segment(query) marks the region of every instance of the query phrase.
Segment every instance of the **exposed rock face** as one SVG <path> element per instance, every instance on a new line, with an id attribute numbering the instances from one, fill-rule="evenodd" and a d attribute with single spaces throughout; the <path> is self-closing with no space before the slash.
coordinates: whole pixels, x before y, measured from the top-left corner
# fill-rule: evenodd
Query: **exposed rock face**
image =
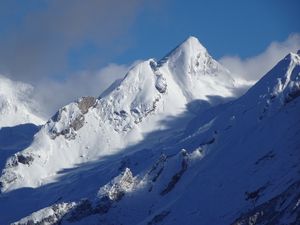
<path id="1" fill-rule="evenodd" d="M 98 200 L 95 202 L 88 199 L 83 200 L 78 203 L 66 217 L 66 221 L 73 222 L 79 221 L 88 216 L 96 214 L 101 215 L 107 213 L 113 205 L 116 202 L 120 201 L 128 191 L 132 190 L 134 183 L 134 178 L 129 168 L 126 168 L 125 171 L 118 176 L 113 179 L 110 183 L 104 186 L 99 190 L 98 195 Z"/>
<path id="2" fill-rule="evenodd" d="M 9 167 L 14 167 L 16 166 L 20 163 L 26 165 L 31 165 L 31 164 L 34 160 L 33 156 L 29 155 L 31 154 L 22 153 L 18 153 L 16 154 L 9 159 L 6 164 Z"/>
<path id="3" fill-rule="evenodd" d="M 92 203 L 87 199 L 80 201 L 73 209 L 68 215 L 66 218 L 67 221 L 71 222 L 75 222 L 80 220 L 83 218 L 94 214 L 98 212 L 94 209 L 94 208 Z"/>
<path id="4" fill-rule="evenodd" d="M 167 89 L 167 83 L 165 78 L 160 74 L 161 75 L 157 75 L 156 83 L 155 86 L 157 90 L 161 93 L 165 93 Z"/>
<path id="5" fill-rule="evenodd" d="M 126 192 L 131 191 L 134 185 L 134 178 L 129 168 L 126 168 L 124 172 L 113 180 L 113 181 L 106 185 L 100 189 L 98 194 L 101 199 L 104 197 L 108 197 L 110 200 L 115 201 L 120 201 L 125 194 Z"/>
<path id="6" fill-rule="evenodd" d="M 6 163 L 6 168 L 10 169 L 11 168 L 13 169 L 21 164 L 28 166 L 30 166 L 34 160 L 34 158 L 32 155 L 25 153 L 18 153 L 9 158 L 8 161 Z M 6 174 L 5 178 L 0 181 L 0 189 L 4 188 L 7 185 L 15 181 L 18 177 L 13 171 L 7 170 L 5 170 L 1 172 Z M 1 190 L 0 192 L 1 194 Z"/>
<path id="7" fill-rule="evenodd" d="M 231 224 L 233 225 L 274 225 L 272 224 L 285 225 L 289 224 L 292 225 L 300 225 L 300 180 L 291 185 L 283 192 L 277 196 L 266 202 L 254 208 L 248 212 L 242 215 Z"/>
<path id="8" fill-rule="evenodd" d="M 165 162 L 166 162 L 167 158 L 167 156 L 163 154 L 162 154 L 157 162 L 156 162 L 148 173 L 149 174 L 147 174 L 149 178 L 152 182 L 156 182 L 156 181 L 159 177 L 163 171 Z M 150 189 L 149 190 L 150 192 Z"/>
<path id="9" fill-rule="evenodd" d="M 29 155 L 27 156 L 26 156 L 22 154 L 17 154 L 16 157 L 17 157 L 17 161 L 20 163 L 30 165 L 30 164 L 34 159 L 33 157 Z"/>
<path id="10" fill-rule="evenodd" d="M 88 112 L 89 108 L 90 108 L 95 105 L 96 101 L 96 98 L 95 97 L 87 96 L 88 97 L 83 97 L 80 99 L 79 99 L 78 103 L 78 107 L 83 114 L 86 114 Z"/>
<path id="11" fill-rule="evenodd" d="M 96 103 L 96 98 L 92 97 L 81 97 L 77 102 L 73 103 L 72 103 L 60 109 L 59 110 L 51 119 L 51 120 L 47 122 L 47 126 L 49 127 L 49 132 L 52 138 L 54 139 L 58 136 L 60 135 L 64 135 L 67 139 L 74 139 L 76 135 L 76 131 L 78 131 L 84 124 L 85 119 L 84 114 L 86 114 L 90 108 L 94 106 Z"/>
<path id="12" fill-rule="evenodd" d="M 19 221 L 12 224 L 13 225 L 59 225 L 62 219 L 75 205 L 75 203 L 59 203 L 61 204 L 56 204 L 52 206 L 42 209 L 34 213 L 29 216 L 24 218 Z"/>
<path id="13" fill-rule="evenodd" d="M 290 93 L 287 94 L 285 98 L 285 102 L 288 103 L 295 99 L 296 98 L 300 96 L 300 82 L 296 83 L 294 83 L 291 89 Z"/>
<path id="14" fill-rule="evenodd" d="M 162 191 L 161 191 L 160 195 L 162 195 L 162 196 L 170 192 L 174 188 L 177 183 L 181 178 L 185 171 L 187 170 L 188 166 L 188 155 L 186 151 L 184 150 L 181 151 L 182 156 L 181 167 L 179 171 L 173 175 L 166 188 Z"/>
<path id="15" fill-rule="evenodd" d="M 161 223 L 165 218 L 166 217 L 167 217 L 170 212 L 168 211 L 164 211 L 159 214 L 154 216 L 152 220 L 151 221 L 146 224 L 148 225 L 153 225 Z"/>
<path id="16" fill-rule="evenodd" d="M 180 152 L 175 155 L 168 155 L 162 154 L 158 160 L 146 174 L 143 179 L 148 185 L 148 192 L 152 192 L 154 190 L 159 195 L 163 196 L 167 194 L 173 190 L 181 179 L 182 177 L 188 169 L 188 167 L 193 165 L 195 159 L 200 159 L 204 154 L 202 148 L 198 148 L 193 151 L 189 153 L 183 148 Z"/>

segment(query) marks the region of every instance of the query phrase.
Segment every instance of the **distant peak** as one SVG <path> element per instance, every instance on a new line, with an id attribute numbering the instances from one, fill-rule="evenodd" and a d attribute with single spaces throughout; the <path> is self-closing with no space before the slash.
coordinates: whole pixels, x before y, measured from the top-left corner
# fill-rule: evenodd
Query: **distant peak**
<path id="1" fill-rule="evenodd" d="M 297 52 L 297 53 L 300 57 L 300 48 Z"/>

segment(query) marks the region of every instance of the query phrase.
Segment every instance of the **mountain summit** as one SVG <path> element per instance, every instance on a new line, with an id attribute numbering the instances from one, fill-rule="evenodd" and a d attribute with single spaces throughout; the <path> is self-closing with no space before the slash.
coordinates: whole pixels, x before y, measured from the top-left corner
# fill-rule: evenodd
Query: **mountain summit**
<path id="1" fill-rule="evenodd" d="M 202 45 L 196 37 L 190 37 L 181 44 L 159 62 L 163 70 L 165 69 L 169 70 L 176 82 L 178 83 L 186 97 L 190 99 L 199 98 L 204 99 L 211 95 L 218 93 L 223 96 L 230 96 L 230 91 L 234 86 L 234 80 L 230 75 L 229 71 L 212 58 L 207 51 Z"/>

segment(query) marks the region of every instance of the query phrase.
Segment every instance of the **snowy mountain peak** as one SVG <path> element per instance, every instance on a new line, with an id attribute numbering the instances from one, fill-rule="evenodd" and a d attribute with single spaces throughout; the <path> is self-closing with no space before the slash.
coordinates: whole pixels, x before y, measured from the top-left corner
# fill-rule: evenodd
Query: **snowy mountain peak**
<path id="1" fill-rule="evenodd" d="M 200 42 L 197 38 L 193 36 L 190 36 L 184 41 L 175 49 L 180 49 L 184 51 L 191 51 L 192 49 L 197 51 L 200 52 L 206 53 L 207 51 L 206 49 Z"/>
<path id="2" fill-rule="evenodd" d="M 234 96 L 234 81 L 229 72 L 210 56 L 206 50 L 195 37 L 190 37 L 178 47 L 163 61 L 157 62 L 153 59 L 143 61 L 131 68 L 122 80 L 116 82 L 97 99 L 92 97 L 84 97 L 60 109 L 36 135 L 33 143 L 20 154 L 31 159 L 29 165 L 19 162 L 16 157 L 9 158 L 0 180 L 2 184 L 1 191 L 6 191 L 21 187 L 28 186 L 32 187 L 41 185 L 41 180 L 47 180 L 63 168 L 72 167 L 76 164 L 97 159 L 100 156 L 112 154 L 140 141 L 151 132 L 168 129 L 168 123 L 161 122 L 185 113 L 189 119 L 194 115 L 187 106 L 193 104 L 193 111 L 221 103 Z M 27 174 L 32 174 L 36 171 L 28 180 Z M 35 170 L 43 166 L 43 170 Z"/>
<path id="3" fill-rule="evenodd" d="M 242 99 L 248 102 L 248 103 L 252 102 L 253 105 L 258 104 L 259 114 L 259 119 L 261 119 L 273 112 L 277 112 L 282 107 L 291 102 L 300 95 L 300 56 L 294 53 L 290 53 L 280 61 L 258 82 L 251 88 L 249 90 Z"/>
<path id="4" fill-rule="evenodd" d="M 209 56 L 207 51 L 206 49 L 199 41 L 196 37 L 190 36 L 184 41 L 174 49 L 161 60 L 160 63 L 161 64 L 165 63 L 167 61 L 174 61 L 180 57 L 182 61 L 189 61 L 192 59 L 196 59 L 201 57 L 205 58 Z"/>
<path id="5" fill-rule="evenodd" d="M 189 37 L 181 44 L 172 51 L 158 63 L 158 67 L 166 68 L 173 76 L 175 80 L 183 90 L 185 96 L 189 99 L 201 98 L 208 99 L 207 96 L 212 96 L 220 92 L 220 88 L 223 96 L 224 92 L 226 96 L 230 96 L 231 94 L 229 90 L 234 88 L 235 84 L 234 80 L 231 76 L 229 71 L 211 57 L 205 47 L 201 44 L 197 38 L 193 37 Z M 211 88 L 215 90 L 211 92 L 206 90 Z"/>
<path id="6" fill-rule="evenodd" d="M 44 123 L 43 119 L 39 116 L 34 106 L 34 102 L 31 100 L 31 96 L 33 87 L 27 84 L 20 82 L 13 81 L 0 75 L 0 127 L 11 126 L 27 123 L 34 123 L 38 125 Z"/>

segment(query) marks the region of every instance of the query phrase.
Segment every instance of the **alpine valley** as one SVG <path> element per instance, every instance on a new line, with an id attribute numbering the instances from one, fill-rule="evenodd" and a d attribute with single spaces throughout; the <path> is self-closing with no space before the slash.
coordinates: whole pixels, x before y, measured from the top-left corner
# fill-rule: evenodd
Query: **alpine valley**
<path id="1" fill-rule="evenodd" d="M 130 69 L 123 79 L 117 80 L 98 97 L 89 96 L 83 97 L 61 108 L 47 122 L 38 114 L 30 97 L 32 90 L 30 85 L 0 77 L 0 225 L 29 225 L 185 225 L 300 225 L 300 52 L 288 54 L 255 84 L 238 79 L 227 69 L 211 57 L 208 52 L 195 37 L 190 37 L 160 60 L 151 59 L 141 62 Z"/>

